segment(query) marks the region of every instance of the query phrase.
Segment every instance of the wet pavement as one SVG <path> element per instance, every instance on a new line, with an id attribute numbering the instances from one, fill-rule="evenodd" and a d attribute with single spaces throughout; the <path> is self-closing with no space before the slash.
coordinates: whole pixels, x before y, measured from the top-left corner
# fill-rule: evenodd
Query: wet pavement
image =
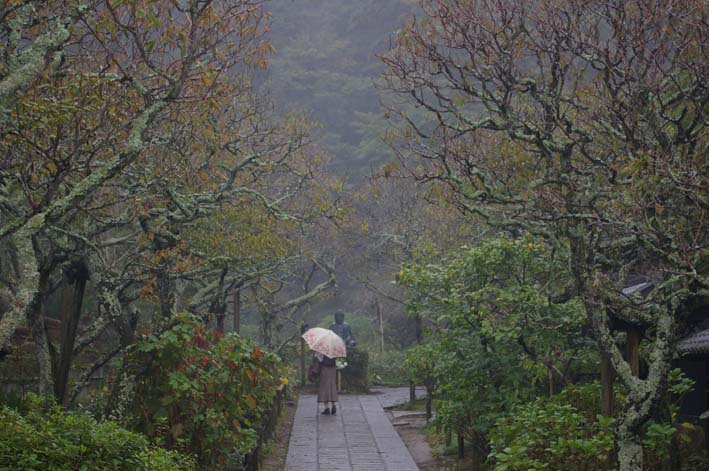
<path id="1" fill-rule="evenodd" d="M 318 408 L 315 394 L 301 394 L 298 404 L 290 440 L 285 471 L 420 471 L 411 455 L 387 416 L 384 407 L 389 407 L 406 402 L 409 396 L 408 388 L 381 388 L 368 395 L 340 395 L 337 414 L 326 416 L 320 414 L 322 407 Z"/>

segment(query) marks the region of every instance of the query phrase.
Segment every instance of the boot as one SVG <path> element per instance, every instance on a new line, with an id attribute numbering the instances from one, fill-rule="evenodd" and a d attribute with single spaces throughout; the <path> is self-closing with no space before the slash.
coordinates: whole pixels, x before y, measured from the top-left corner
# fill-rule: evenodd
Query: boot
<path id="1" fill-rule="evenodd" d="M 320 414 L 325 415 L 330 415 L 331 413 L 329 408 L 327 408 Z"/>

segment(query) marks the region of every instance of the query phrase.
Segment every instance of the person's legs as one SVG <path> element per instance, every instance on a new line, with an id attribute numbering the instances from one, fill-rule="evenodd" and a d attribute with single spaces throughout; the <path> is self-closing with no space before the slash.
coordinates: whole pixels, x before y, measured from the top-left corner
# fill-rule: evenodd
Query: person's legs
<path id="1" fill-rule="evenodd" d="M 323 412 L 321 413 L 324 415 L 330 415 L 331 412 L 329 407 L 328 406 L 329 402 L 327 401 L 326 401 L 323 403 L 325 408 Z"/>
<path id="2" fill-rule="evenodd" d="M 337 410 L 336 403 L 337 405 L 337 403 L 333 401 L 332 404 L 331 410 L 331 414 L 336 414 Z"/>

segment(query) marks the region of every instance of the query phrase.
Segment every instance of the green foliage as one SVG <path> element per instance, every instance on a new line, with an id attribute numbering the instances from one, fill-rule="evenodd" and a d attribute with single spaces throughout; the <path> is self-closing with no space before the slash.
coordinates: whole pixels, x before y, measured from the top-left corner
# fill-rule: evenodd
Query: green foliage
<path id="1" fill-rule="evenodd" d="M 510 413 L 498 420 L 490 433 L 492 451 L 489 456 L 494 460 L 494 471 L 521 471 L 545 469 L 583 471 L 612 469 L 611 458 L 614 446 L 613 437 L 613 428 L 615 419 L 593 414 L 598 410 L 595 398 L 599 397 L 599 389 L 597 383 L 580 387 L 574 387 L 566 394 L 562 393 L 550 399 L 540 398 L 528 404 L 518 406 Z"/>
<path id="2" fill-rule="evenodd" d="M 47 411 L 38 396 L 28 395 L 18 410 L 7 407 L 0 408 L 0 470 L 54 470 L 59 471 L 96 470 L 155 471 L 186 471 L 195 469 L 191 459 L 174 451 L 168 451 L 150 444 L 144 436 L 124 429 L 110 421 L 98 422 L 87 415 L 65 412 L 57 406 L 51 406 Z"/>
<path id="3" fill-rule="evenodd" d="M 432 394 L 436 387 L 437 382 L 436 373 L 436 367 L 439 361 L 438 355 L 440 354 L 439 350 L 428 344 L 414 346 L 406 351 L 405 371 L 408 377 L 417 384 L 423 384 L 426 388 L 428 394 Z"/>
<path id="4" fill-rule="evenodd" d="M 371 350 L 369 353 L 369 371 L 370 383 L 374 384 L 389 385 L 402 385 L 407 384 L 410 378 L 405 369 L 405 353 L 400 351 L 392 350 L 381 351 Z"/>
<path id="5" fill-rule="evenodd" d="M 705 118 L 707 98 L 706 75 L 709 59 L 704 48 L 707 28 L 694 26 L 699 2 L 680 2 L 670 13 L 661 2 L 617 2 L 617 8 L 600 8 L 594 2 L 472 2 L 467 0 L 421 1 L 421 14 L 401 28 L 391 52 L 384 56 L 386 88 L 396 96 L 383 101 L 396 121 L 390 136 L 406 168 L 422 181 L 437 180 L 450 186 L 450 202 L 491 230 L 529 231 L 569 247 L 568 265 L 575 274 L 567 292 L 581 298 L 589 316 L 584 330 L 576 329 L 563 312 L 572 305 L 543 307 L 545 281 L 522 284 L 495 297 L 496 281 L 525 274 L 512 267 L 491 277 L 487 293 L 461 276 L 448 277 L 444 269 L 419 267 L 424 276 L 414 273 L 413 282 L 441 286 L 432 305 L 427 287 L 421 309 L 440 308 L 453 320 L 463 318 L 495 354 L 509 354 L 515 334 L 532 331 L 541 335 L 522 338 L 533 379 L 540 380 L 541 366 L 548 368 L 550 380 L 559 371 L 552 331 L 588 333 L 597 339 L 599 352 L 619 360 L 620 353 L 611 322 L 615 318 L 645 327 L 647 380 L 638 380 L 625 364 L 615 372 L 629 393 L 618 428 L 619 469 L 638 471 L 645 460 L 639 442 L 665 393 L 677 326 L 687 319 L 690 305 L 706 286 L 707 182 L 706 159 L 708 144 Z M 643 293 L 627 296 L 622 292 L 636 275 L 651 281 Z M 433 124 L 421 125 L 407 110 L 425 110 Z M 602 33 L 579 25 L 603 23 L 606 27 Z M 672 59 L 659 62 L 648 50 Z M 559 349 L 568 360 L 568 343 Z M 655 428 L 656 439 L 667 434 Z M 692 246 L 687 240 L 702 240 Z"/>
<path id="6" fill-rule="evenodd" d="M 518 239 L 502 238 L 485 242 L 474 248 L 464 247 L 435 264 L 405 266 L 400 275 L 400 282 L 408 288 L 410 296 L 408 310 L 430 320 L 432 336 L 419 358 L 436 357 L 436 362 L 418 364 L 420 370 L 437 381 L 437 423 L 452 429 L 462 429 L 476 436 L 484 435 L 500 416 L 520 402 L 548 392 L 548 375 L 582 368 L 593 345 L 579 334 L 586 315 L 578 300 L 562 295 L 569 278 L 565 247 L 550 248 L 538 239 L 529 236 Z"/>
<path id="7" fill-rule="evenodd" d="M 598 415 L 600 408 L 600 385 L 596 383 L 581 385 L 569 385 L 559 394 L 550 398 L 539 398 L 527 404 L 519 405 L 497 420 L 490 432 L 491 452 L 489 457 L 495 471 L 522 471 L 544 469 L 581 471 L 586 470 L 616 470 L 616 463 L 611 460 L 614 453 L 615 418 Z M 667 462 L 674 462 L 673 469 L 693 470 L 706 468 L 706 455 L 692 446 L 690 437 L 693 427 L 690 423 L 679 425 L 656 421 L 651 421 L 643 428 L 644 470 L 665 470 Z M 622 388 L 617 387 L 614 395 L 615 399 L 614 410 L 621 411 L 626 398 Z M 672 374 L 677 378 L 682 375 Z"/>
<path id="8" fill-rule="evenodd" d="M 694 388 L 695 382 L 686 376 L 686 375 L 680 368 L 672 368 L 668 375 L 668 391 L 674 395 L 680 397 L 691 391 Z"/>
<path id="9" fill-rule="evenodd" d="M 649 449 L 661 459 L 669 458 L 670 448 L 673 442 L 673 439 L 677 431 L 675 427 L 670 424 L 658 423 L 654 421 L 649 421 L 643 442 L 644 446 Z"/>
<path id="10" fill-rule="evenodd" d="M 151 355 L 153 360 L 145 378 L 138 385 L 138 400 L 136 415 L 141 418 L 136 425 L 151 437 L 163 440 L 167 447 L 195 454 L 201 469 L 222 469 L 242 463 L 244 455 L 255 447 L 262 416 L 271 405 L 277 389 L 288 381 L 276 355 L 260 350 L 254 343 L 233 335 L 223 337 L 213 332 L 209 332 L 200 324 L 183 321 L 160 336 L 147 335 L 138 343 L 138 350 Z"/>

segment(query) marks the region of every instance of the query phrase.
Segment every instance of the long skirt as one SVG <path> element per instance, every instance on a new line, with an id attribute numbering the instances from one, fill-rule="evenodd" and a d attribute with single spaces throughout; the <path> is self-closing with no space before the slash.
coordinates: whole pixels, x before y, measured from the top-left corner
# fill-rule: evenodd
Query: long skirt
<path id="1" fill-rule="evenodd" d="M 336 379 L 337 371 L 335 366 L 327 366 L 321 365 L 319 376 L 318 402 L 338 402 L 338 397 Z"/>

